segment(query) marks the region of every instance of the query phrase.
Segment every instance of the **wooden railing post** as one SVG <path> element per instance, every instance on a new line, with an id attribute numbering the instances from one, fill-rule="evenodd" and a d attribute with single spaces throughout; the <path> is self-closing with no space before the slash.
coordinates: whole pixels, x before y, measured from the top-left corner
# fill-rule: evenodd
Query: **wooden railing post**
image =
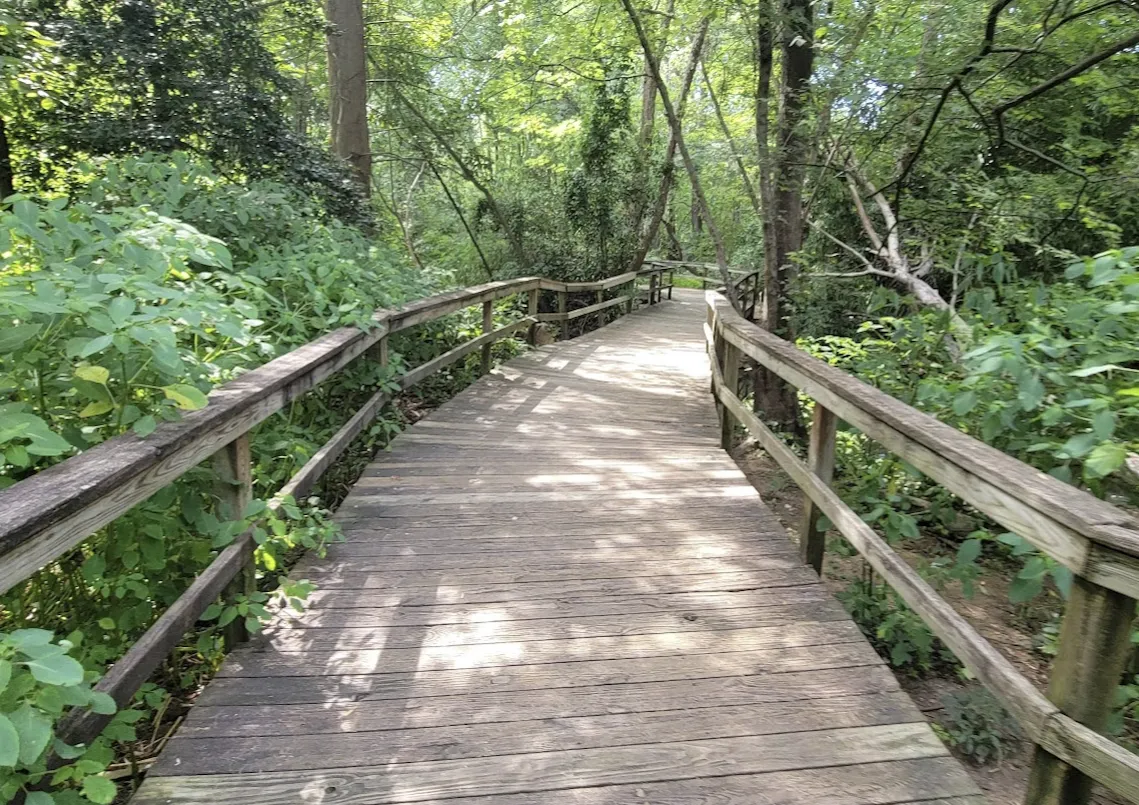
<path id="1" fill-rule="evenodd" d="M 528 292 L 527 315 L 531 317 L 537 317 L 539 309 L 539 295 L 540 291 L 537 287 Z M 532 346 L 537 346 L 537 323 L 532 323 L 529 328 L 527 334 L 527 341 Z"/>
<path id="2" fill-rule="evenodd" d="M 812 421 L 808 457 L 808 469 L 829 487 L 832 480 L 835 464 L 835 444 L 837 419 L 831 411 L 816 401 Z M 819 528 L 819 521 L 822 515 L 809 496 L 804 493 L 804 507 L 800 533 L 800 554 L 804 563 L 812 567 L 821 575 L 825 544 L 825 530 Z"/>
<path id="3" fill-rule="evenodd" d="M 668 299 L 672 301 L 673 295 L 673 288 L 675 280 L 675 269 L 669 269 L 668 290 Z"/>
<path id="4" fill-rule="evenodd" d="M 733 394 L 738 394 L 738 385 L 740 353 L 737 347 L 726 340 L 718 337 L 717 341 L 719 357 L 724 387 Z M 721 406 L 721 445 L 723 449 L 730 451 L 734 445 L 734 434 L 737 423 L 734 417 L 726 407 Z"/>
<path id="5" fill-rule="evenodd" d="M 1102 732 L 1109 718 L 1118 686 L 1125 667 L 1130 647 L 1131 625 L 1135 615 L 1135 601 L 1127 596 L 1104 588 L 1078 576 L 1073 581 L 1061 627 L 1058 650 L 1051 672 L 1048 696 L 1064 713 L 1092 730 Z M 1029 778 L 1025 799 L 1026 805 L 1086 805 L 1091 798 L 1092 780 L 1038 746 Z"/>
<path id="6" fill-rule="evenodd" d="M 597 313 L 598 317 L 597 326 L 599 328 L 604 325 L 606 315 L 604 310 L 599 310 Z M 604 300 L 604 290 L 598 289 L 595 294 L 595 300 L 596 304 L 601 304 Z"/>
<path id="7" fill-rule="evenodd" d="M 625 315 L 629 315 L 633 312 L 636 293 L 636 277 L 629 283 L 627 293 L 627 299 L 625 305 Z"/>
<path id="8" fill-rule="evenodd" d="M 558 314 L 568 314 L 568 291 L 562 290 L 558 292 Z M 564 317 L 561 321 L 561 338 L 566 341 L 569 337 L 569 320 Z"/>
<path id="9" fill-rule="evenodd" d="M 649 281 L 649 293 L 648 304 L 653 306 L 656 302 L 659 272 L 654 272 L 650 274 Z"/>
<path id="10" fill-rule="evenodd" d="M 482 334 L 490 333 L 493 329 L 493 301 L 487 301 L 483 303 L 482 312 Z M 482 347 L 481 354 L 480 373 L 484 375 L 490 372 L 492 344 L 488 343 Z"/>
<path id="11" fill-rule="evenodd" d="M 240 520 L 252 500 L 252 462 L 249 433 L 246 432 L 214 454 L 212 460 L 216 478 L 215 491 L 218 501 L 218 517 L 224 521 Z M 249 562 L 241 569 L 226 588 L 223 597 L 226 603 L 233 603 L 238 596 L 250 596 L 256 591 L 256 578 L 254 561 L 251 557 Z M 248 639 L 244 618 L 238 617 L 224 627 L 223 635 L 227 649 Z"/>

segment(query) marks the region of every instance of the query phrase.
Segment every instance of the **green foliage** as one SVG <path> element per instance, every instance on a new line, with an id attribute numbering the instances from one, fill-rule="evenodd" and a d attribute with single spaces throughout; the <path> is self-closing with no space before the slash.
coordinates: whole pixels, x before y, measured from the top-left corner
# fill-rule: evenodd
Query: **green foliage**
<path id="1" fill-rule="evenodd" d="M 0 218 L 0 484 L 7 485 L 129 430 L 142 435 L 203 405 L 210 388 L 342 325 L 370 326 L 371 312 L 428 291 L 427 281 L 357 230 L 323 216 L 316 204 L 274 181 L 227 181 L 201 161 L 179 154 L 102 161 L 83 167 L 89 178 L 69 199 L 18 196 Z M 42 674 L 64 668 L 90 682 L 134 643 L 221 549 L 249 528 L 253 530 L 259 579 L 257 592 L 210 608 L 188 649 L 161 670 L 137 715 L 171 692 L 192 688 L 220 661 L 220 627 L 240 617 L 251 631 L 258 631 L 273 605 L 300 607 L 312 585 L 287 573 L 301 550 L 317 551 L 340 535 L 319 500 L 284 501 L 274 514 L 264 502 L 342 424 L 347 411 L 390 380 L 402 362 L 397 355 L 386 370 L 363 360 L 261 424 L 253 437 L 255 500 L 236 522 L 215 515 L 214 478 L 206 467 L 193 470 L 0 599 L 0 623 L 41 628 L 32 635 L 69 634 L 68 642 L 33 649 L 47 658 Z M 133 710 L 121 716 L 84 756 L 49 780 L 58 803 L 70 789 L 94 802 L 110 802 L 115 786 L 96 774 L 112 756 L 112 742 L 134 740 L 124 721 Z M 20 727 L 25 702 L 55 701 L 31 688 L 0 701 L 0 715 Z M 75 693 L 29 722 L 52 729 L 68 707 L 86 706 Z M 8 775 L 17 788 L 39 774 L 31 759 Z M 391 430 L 393 419 L 381 416 L 364 440 L 367 445 Z M 38 684 L 72 684 L 72 677 L 37 678 L 35 659 L 25 666 Z"/>
<path id="2" fill-rule="evenodd" d="M 109 805 L 117 794 L 115 785 L 100 774 L 113 758 L 110 740 L 134 740 L 134 724 L 143 714 L 135 710 L 120 710 L 107 694 L 94 691 L 82 664 L 69 654 L 83 636 L 76 634 L 59 642 L 46 630 L 30 628 L 0 634 L 0 801 L 8 802 L 19 793 L 49 780 L 54 793 L 28 797 L 27 801 L 53 802 L 62 805 L 84 802 Z M 53 736 L 53 724 L 64 714 L 76 709 L 114 716 L 104 735 L 88 746 L 69 746 Z M 60 760 L 49 770 L 47 760 L 53 755 Z"/>
<path id="3" fill-rule="evenodd" d="M 943 708 L 941 721 L 950 745 L 967 758 L 978 764 L 984 764 L 990 761 L 1000 761 L 1010 743 L 1018 739 L 1020 735 L 1016 722 L 996 699 L 984 687 L 972 686 L 958 692 L 946 695 L 942 699 Z"/>
<path id="4" fill-rule="evenodd" d="M 877 584 L 870 580 L 856 580 L 837 596 L 874 647 L 894 668 L 914 676 L 923 676 L 955 667 L 957 662 L 951 653 L 933 634 L 917 614 L 912 611 L 893 590 L 883 584 Z"/>
<path id="5" fill-rule="evenodd" d="M 20 188 L 28 191 L 53 185 L 70 186 L 83 169 L 76 164 L 85 157 L 190 150 L 220 166 L 254 177 L 275 178 L 320 199 L 328 213 L 361 224 L 371 217 L 340 163 L 295 132 L 282 103 L 293 89 L 260 39 L 261 10 L 253 4 L 226 0 L 141 0 L 127 4 L 97 0 L 64 3 L 15 0 L 13 17 L 0 20 L 0 32 L 15 24 L 45 37 L 30 43 L 37 53 L 51 52 L 50 63 L 23 65 L 22 84 L 33 83 L 34 92 L 21 85 L 0 100 L 0 109 L 9 108 L 12 161 Z"/>

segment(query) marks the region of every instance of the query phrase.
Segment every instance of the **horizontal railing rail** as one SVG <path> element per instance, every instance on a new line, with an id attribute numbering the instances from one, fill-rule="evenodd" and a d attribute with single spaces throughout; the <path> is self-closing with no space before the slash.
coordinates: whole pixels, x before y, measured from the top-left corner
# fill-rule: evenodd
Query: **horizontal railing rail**
<path id="1" fill-rule="evenodd" d="M 825 532 L 819 525 L 822 514 L 979 680 L 1004 704 L 1037 748 L 1027 800 L 1032 805 L 1076 805 L 1088 801 L 1091 779 L 1139 803 L 1139 757 L 1102 735 L 1125 664 L 1139 589 L 1139 521 L 1120 509 L 1045 474 L 909 406 L 802 351 L 743 318 L 720 293 L 709 292 L 706 332 L 712 364 L 713 391 L 721 412 L 723 447 L 731 447 L 736 425 L 744 427 L 805 493 L 805 513 L 798 533 L 803 560 L 821 573 Z M 979 510 L 1016 533 L 1071 570 L 1075 576 L 1065 613 L 1047 698 L 960 615 L 831 489 L 837 420 L 844 420 Z M 814 400 L 808 459 L 803 460 L 747 406 L 738 394 L 739 365 L 745 355 Z"/>
<path id="2" fill-rule="evenodd" d="M 536 327 L 540 321 L 567 321 L 622 305 L 624 314 L 632 311 L 640 276 L 660 276 L 661 269 L 651 267 L 595 282 L 564 283 L 532 276 L 464 288 L 415 301 L 395 309 L 375 311 L 370 329 L 345 326 L 223 384 L 209 394 L 207 406 L 157 428 L 146 438 L 124 433 L 0 491 L 0 592 L 9 590 L 70 551 L 111 522 L 205 460 L 212 458 L 218 478 L 216 493 L 224 520 L 239 520 L 252 496 L 250 430 L 366 353 L 387 366 L 389 336 L 473 306 L 482 305 L 482 334 L 404 373 L 397 381 L 402 390 L 481 349 L 481 371 L 489 371 L 492 343 L 526 329 L 531 344 L 536 341 Z M 212 602 L 253 591 L 255 544 L 250 530 L 220 551 L 187 589 L 94 686 L 124 707 Z M 270 509 L 279 509 L 286 497 L 304 498 L 333 463 L 381 412 L 391 395 L 380 389 L 300 468 L 270 502 Z M 76 710 L 60 726 L 58 733 L 72 744 L 88 742 L 100 733 L 111 716 Z M 526 316 L 495 329 L 493 303 L 522 293 L 526 298 Z M 569 294 L 596 293 L 596 303 L 570 312 L 566 310 Z M 560 314 L 539 314 L 540 293 L 556 292 Z M 241 618 L 230 624 L 229 642 L 243 639 Z M 606 301 L 606 291 L 628 285 L 627 293 Z"/>

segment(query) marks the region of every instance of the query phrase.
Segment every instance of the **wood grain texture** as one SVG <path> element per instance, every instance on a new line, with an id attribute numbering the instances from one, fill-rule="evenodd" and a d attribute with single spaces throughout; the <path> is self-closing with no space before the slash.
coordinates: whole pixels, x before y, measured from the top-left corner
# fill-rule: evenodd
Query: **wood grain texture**
<path id="1" fill-rule="evenodd" d="M 854 624 L 799 557 L 787 534 L 719 445 L 720 428 L 708 387 L 700 295 L 677 289 L 674 298 L 570 342 L 537 349 L 490 373 L 407 432 L 375 460 L 336 515 L 347 536 L 322 559 L 306 558 L 293 572 L 318 584 L 305 613 L 280 616 L 267 632 L 229 656 L 134 799 L 135 803 L 453 803 L 459 805 L 578 803 L 791 803 L 975 805 L 976 789 L 934 735 Z M 558 292 L 600 291 L 558 286 Z"/>

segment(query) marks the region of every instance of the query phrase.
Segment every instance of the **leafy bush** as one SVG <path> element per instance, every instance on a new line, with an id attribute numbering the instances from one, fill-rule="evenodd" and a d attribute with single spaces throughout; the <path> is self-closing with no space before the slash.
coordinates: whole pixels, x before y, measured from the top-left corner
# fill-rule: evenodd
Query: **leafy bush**
<path id="1" fill-rule="evenodd" d="M 978 764 L 983 764 L 991 760 L 1000 761 L 1008 744 L 1018 738 L 1020 734 L 1017 724 L 999 702 L 983 687 L 973 686 L 956 693 L 948 694 L 942 698 L 943 707 L 942 724 L 950 744 L 967 758 Z"/>
<path id="2" fill-rule="evenodd" d="M 975 346 L 955 363 L 943 348 L 944 320 L 933 313 L 865 322 L 856 337 L 827 336 L 799 342 L 820 359 L 853 373 L 886 392 L 1066 482 L 1082 485 L 1096 495 L 1139 505 L 1137 487 L 1124 479 L 1126 456 L 1139 450 L 1139 273 L 1135 268 L 1139 247 L 1114 250 L 1071 264 L 1065 281 L 1045 285 L 1014 281 L 968 293 L 962 312 L 974 326 Z M 838 439 L 838 486 L 846 499 L 893 542 L 928 534 L 964 545 L 977 533 L 994 533 L 995 550 L 1022 563 L 1010 588 L 1010 600 L 1022 604 L 1053 588 L 1065 596 L 1072 574 L 1017 535 L 1008 533 L 854 430 L 845 430 Z"/>
<path id="3" fill-rule="evenodd" d="M 893 590 L 883 584 L 876 584 L 871 580 L 857 580 L 837 595 L 847 610 L 874 647 L 894 668 L 918 676 L 954 667 L 957 663 L 951 652 L 937 639 L 917 614 L 908 607 Z"/>
<path id="4" fill-rule="evenodd" d="M 324 218 L 320 209 L 279 183 L 226 181 L 200 160 L 147 156 L 91 164 L 70 199 L 17 197 L 0 217 L 0 484 L 4 487 L 123 432 L 145 435 L 162 422 L 204 405 L 210 388 L 342 325 L 369 326 L 372 311 L 427 292 L 430 281 L 349 226 Z M 0 653 L 13 671 L 0 700 L 0 795 L 43 779 L 41 739 L 71 707 L 109 707 L 85 687 L 129 647 L 222 547 L 253 526 L 260 587 L 253 595 L 210 608 L 191 648 L 169 662 L 137 705 L 144 709 L 164 700 L 163 686 L 175 690 L 192 687 L 219 663 L 218 627 L 240 617 L 256 632 L 273 597 L 297 605 L 312 586 L 286 572 L 301 549 L 317 550 L 339 535 L 318 500 L 287 502 L 271 517 L 264 502 L 344 422 L 345 412 L 390 380 L 395 370 L 362 360 L 265 422 L 253 434 L 255 500 L 239 521 L 226 522 L 213 513 L 213 474 L 197 467 L 0 599 L 0 628 L 12 630 Z M 58 804 L 82 795 L 92 802 L 110 802 L 115 787 L 97 773 L 112 757 L 111 740 L 133 740 L 127 720 L 142 709 L 122 713 L 106 734 L 49 779 Z M 70 670 L 65 684 L 36 676 L 36 662 L 43 658 Z M 391 422 L 380 418 L 366 438 L 391 431 Z M 10 746 L 13 729 L 22 742 L 14 760 Z M 51 748 L 62 757 L 70 750 L 54 742 Z M 66 641 L 52 642 L 52 633 L 69 635 Z"/>
<path id="5" fill-rule="evenodd" d="M 67 708 L 89 708 L 95 712 L 108 715 L 116 713 L 116 704 L 108 695 L 91 690 L 90 675 L 68 652 L 76 646 L 72 639 L 55 642 L 52 633 L 39 629 L 21 629 L 8 633 L 0 633 L 0 800 L 8 802 L 23 788 L 49 780 L 55 789 L 54 796 L 40 791 L 28 793 L 25 802 L 29 805 L 63 805 L 74 802 L 111 803 L 117 793 L 114 784 L 100 774 L 113 757 L 109 740 L 134 740 L 133 724 L 143 714 L 130 710 L 119 712 L 101 737 L 88 746 L 69 746 L 53 736 L 53 724 Z M 51 771 L 47 766 L 48 757 L 54 754 L 60 760 Z"/>

